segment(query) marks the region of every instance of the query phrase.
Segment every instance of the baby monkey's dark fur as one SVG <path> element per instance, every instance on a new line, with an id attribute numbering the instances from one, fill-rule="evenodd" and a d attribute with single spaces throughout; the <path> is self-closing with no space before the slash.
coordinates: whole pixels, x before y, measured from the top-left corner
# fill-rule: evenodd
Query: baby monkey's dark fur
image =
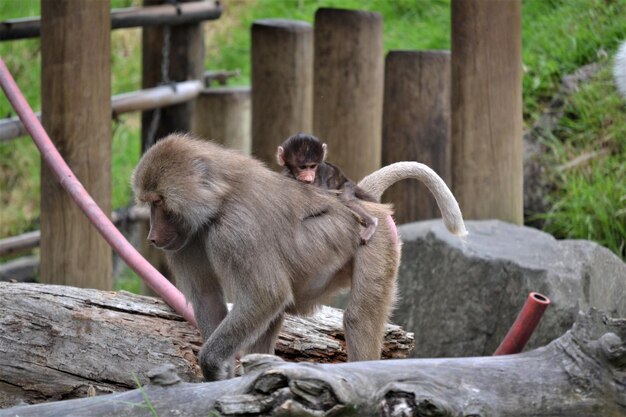
<path id="1" fill-rule="evenodd" d="M 298 133 L 285 140 L 277 150 L 277 163 L 284 167 L 283 174 L 299 181 L 312 184 L 320 187 L 326 191 L 338 193 L 339 199 L 356 214 L 365 228 L 360 234 L 363 243 L 368 242 L 376 230 L 379 220 L 369 213 L 358 200 L 376 202 L 369 194 L 344 175 L 340 168 L 326 161 L 327 146 L 314 136 L 303 133 Z"/>

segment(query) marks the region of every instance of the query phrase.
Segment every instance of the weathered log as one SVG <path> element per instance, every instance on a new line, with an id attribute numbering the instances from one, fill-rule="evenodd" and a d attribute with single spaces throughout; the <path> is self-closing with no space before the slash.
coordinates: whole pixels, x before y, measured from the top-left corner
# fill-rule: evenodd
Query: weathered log
<path id="1" fill-rule="evenodd" d="M 183 383 L 174 373 L 174 367 L 163 367 L 152 372 L 150 385 L 132 391 L 100 397 L 22 407 L 0 411 L 0 416 L 103 416 L 107 415 L 142 416 L 151 414 L 160 416 L 267 416 L 271 415 L 328 416 L 427 416 L 435 417 L 472 416 L 522 417 L 526 416 L 615 417 L 626 415 L 626 319 L 610 318 L 594 309 L 580 316 L 572 330 L 545 347 L 517 355 L 446 359 L 413 359 L 335 364 L 292 364 L 268 355 L 254 355 L 243 358 L 244 376 L 226 381 L 198 384 Z"/>
<path id="2" fill-rule="evenodd" d="M 93 394 L 108 393 L 136 388 L 135 374 L 142 385 L 147 382 L 147 371 L 170 362 L 184 381 L 200 381 L 201 377 L 196 358 L 201 342 L 200 333 L 159 299 L 122 292 L 110 292 L 62 286 L 0 282 L 0 408 L 15 405 L 23 401 L 29 403 L 83 397 Z M 277 353 L 286 359 L 298 361 L 333 362 L 346 360 L 345 343 L 343 336 L 341 311 L 324 306 L 313 318 L 288 317 L 277 344 Z M 397 326 L 387 325 L 383 356 L 387 358 L 406 357 L 413 346 L 413 335 L 404 332 Z"/>

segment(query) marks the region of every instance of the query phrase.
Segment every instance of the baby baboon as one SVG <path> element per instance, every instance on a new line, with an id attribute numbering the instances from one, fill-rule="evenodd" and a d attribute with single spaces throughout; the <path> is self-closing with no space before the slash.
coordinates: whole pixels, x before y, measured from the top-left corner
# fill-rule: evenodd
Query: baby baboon
<path id="1" fill-rule="evenodd" d="M 277 149 L 277 163 L 284 167 L 283 174 L 302 182 L 318 186 L 327 191 L 337 192 L 340 200 L 358 216 L 365 228 L 360 234 L 361 238 L 364 243 L 368 242 L 376 230 L 378 223 L 378 219 L 368 213 L 359 200 L 365 201 L 376 202 L 367 192 L 348 179 L 338 167 L 326 161 L 327 145 L 314 136 L 301 133 L 288 137 Z"/>

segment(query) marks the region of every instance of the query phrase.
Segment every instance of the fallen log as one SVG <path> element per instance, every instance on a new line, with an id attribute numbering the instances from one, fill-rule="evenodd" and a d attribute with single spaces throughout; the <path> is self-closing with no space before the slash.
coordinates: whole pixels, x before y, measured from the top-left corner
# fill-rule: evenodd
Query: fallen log
<path id="1" fill-rule="evenodd" d="M 177 416 L 287 416 L 377 416 L 486 417 L 490 416 L 509 417 L 542 416 L 561 417 L 617 417 L 626 415 L 626 319 L 610 318 L 595 310 L 580 314 L 577 322 L 571 330 L 545 347 L 521 354 L 486 357 L 444 359 L 412 359 L 334 364 L 305 364 L 287 363 L 270 355 L 254 355 L 243 358 L 244 376 L 226 381 L 194 384 L 181 382 L 174 372 L 175 367 L 164 367 L 151 373 L 151 383 L 136 390 L 99 397 L 21 407 L 0 411 L 0 417 L 90 416 L 94 417 L 113 415 L 136 416 L 156 415 L 160 417 Z"/>
<path id="2" fill-rule="evenodd" d="M 136 388 L 136 377 L 142 385 L 148 381 L 146 374 L 152 369 L 169 362 L 185 382 L 196 382 L 202 380 L 196 357 L 201 344 L 200 333 L 159 299 L 122 292 L 111 292 L 63 286 L 0 282 L 0 408 L 10 407 L 22 402 L 31 403 L 84 397 Z M 299 361 L 334 362 L 347 360 L 342 328 L 342 314 L 340 310 L 324 307 L 312 318 L 288 317 L 277 344 L 277 354 L 288 360 Z M 383 358 L 405 358 L 413 346 L 413 334 L 402 331 L 398 326 L 388 325 L 386 329 Z"/>

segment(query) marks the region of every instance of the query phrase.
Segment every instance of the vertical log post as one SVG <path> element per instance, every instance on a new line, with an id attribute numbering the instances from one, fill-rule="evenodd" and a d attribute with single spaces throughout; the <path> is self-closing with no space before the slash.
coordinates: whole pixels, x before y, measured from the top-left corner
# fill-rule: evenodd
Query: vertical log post
<path id="1" fill-rule="evenodd" d="M 165 37 L 166 29 L 162 27 L 155 27 L 143 28 L 142 37 L 142 89 L 151 88 L 167 81 L 184 81 L 192 79 L 203 80 L 204 64 L 204 47 L 202 27 L 201 23 L 190 24 L 173 26 L 169 28 L 169 37 Z M 195 104 L 193 100 L 186 103 L 167 107 L 142 113 L 142 151 L 144 152 L 157 140 L 173 132 L 187 132 L 191 130 L 191 125 Z M 152 246 L 143 238 L 141 251 L 145 258 L 166 276 L 170 276 L 163 254 Z M 165 3 L 165 0 L 142 0 L 145 6 Z M 147 236 L 148 230 L 148 224 L 142 224 L 139 232 L 142 237 Z M 162 67 L 164 60 L 167 61 L 167 80 L 163 80 Z M 142 283 L 142 291 L 146 294 L 154 295 L 151 289 Z M 169 48 L 164 48 L 164 42 L 169 42 Z M 195 0 L 178 0 L 183 3 Z"/>
<path id="2" fill-rule="evenodd" d="M 380 167 L 381 158 L 382 116 L 384 73 L 383 43 L 382 38 L 383 22 L 380 14 L 363 11 L 321 8 L 315 14 L 315 43 L 314 105 L 313 128 L 314 134 L 329 145 L 329 160 L 342 168 L 348 177 L 356 181 Z"/>
<path id="3" fill-rule="evenodd" d="M 415 160 L 428 165 L 434 170 L 450 185 L 450 53 L 446 51 L 390 51 L 386 57 L 383 120 L 382 164 L 387 165 L 391 163 L 406 160 Z M 395 212 L 394 217 L 399 224 L 419 220 L 442 217 L 430 190 L 417 181 L 403 181 L 394 185 L 385 194 L 382 200 L 394 203 Z"/>
<path id="4" fill-rule="evenodd" d="M 204 47 L 202 27 L 201 23 L 184 25 L 170 26 L 169 49 L 163 49 L 164 41 L 168 41 L 164 36 L 164 27 L 143 28 L 142 37 L 142 88 L 146 89 L 159 85 L 167 80 L 163 80 L 162 67 L 164 59 L 168 61 L 167 71 L 169 80 L 173 82 L 192 80 L 190 79 L 202 80 L 204 69 Z M 149 138 L 150 127 L 154 120 L 154 113 L 159 110 L 142 112 L 142 140 L 143 152 L 150 145 L 150 141 L 155 141 L 173 132 L 186 132 L 190 131 L 195 102 L 193 101 L 160 109 L 155 137 Z M 143 4 L 147 6 L 166 3 L 162 0 L 144 0 Z M 178 0 L 183 3 L 196 0 Z"/>
<path id="5" fill-rule="evenodd" d="M 200 137 L 215 141 L 233 149 L 237 149 L 247 154 L 251 154 L 251 91 L 249 87 L 222 87 L 206 89 L 200 94 L 196 102 L 196 109 L 192 125 L 192 132 Z"/>
<path id="6" fill-rule="evenodd" d="M 111 153 L 110 8 L 109 2 L 87 2 L 80 0 L 46 0 L 41 3 L 42 103 L 43 125 L 74 173 L 105 213 L 111 213 Z M 41 178 L 41 252 L 40 282 L 95 288 L 108 290 L 112 288 L 112 264 L 111 249 L 58 183 L 55 177 L 42 161 Z"/>
<path id="7" fill-rule="evenodd" d="M 313 30 L 311 25 L 305 22 L 275 19 L 256 20 L 251 28 L 252 44 L 251 56 L 252 62 L 251 76 L 252 90 L 252 153 L 261 160 L 276 167 L 275 156 L 276 147 L 289 136 L 298 132 L 310 132 L 312 127 L 313 39 Z"/>
<path id="8" fill-rule="evenodd" d="M 522 73 L 521 52 L 521 0 L 452 0 L 452 186 L 465 217 L 472 219 L 494 218 L 518 224 L 523 222 L 522 115 L 521 78 Z"/>

